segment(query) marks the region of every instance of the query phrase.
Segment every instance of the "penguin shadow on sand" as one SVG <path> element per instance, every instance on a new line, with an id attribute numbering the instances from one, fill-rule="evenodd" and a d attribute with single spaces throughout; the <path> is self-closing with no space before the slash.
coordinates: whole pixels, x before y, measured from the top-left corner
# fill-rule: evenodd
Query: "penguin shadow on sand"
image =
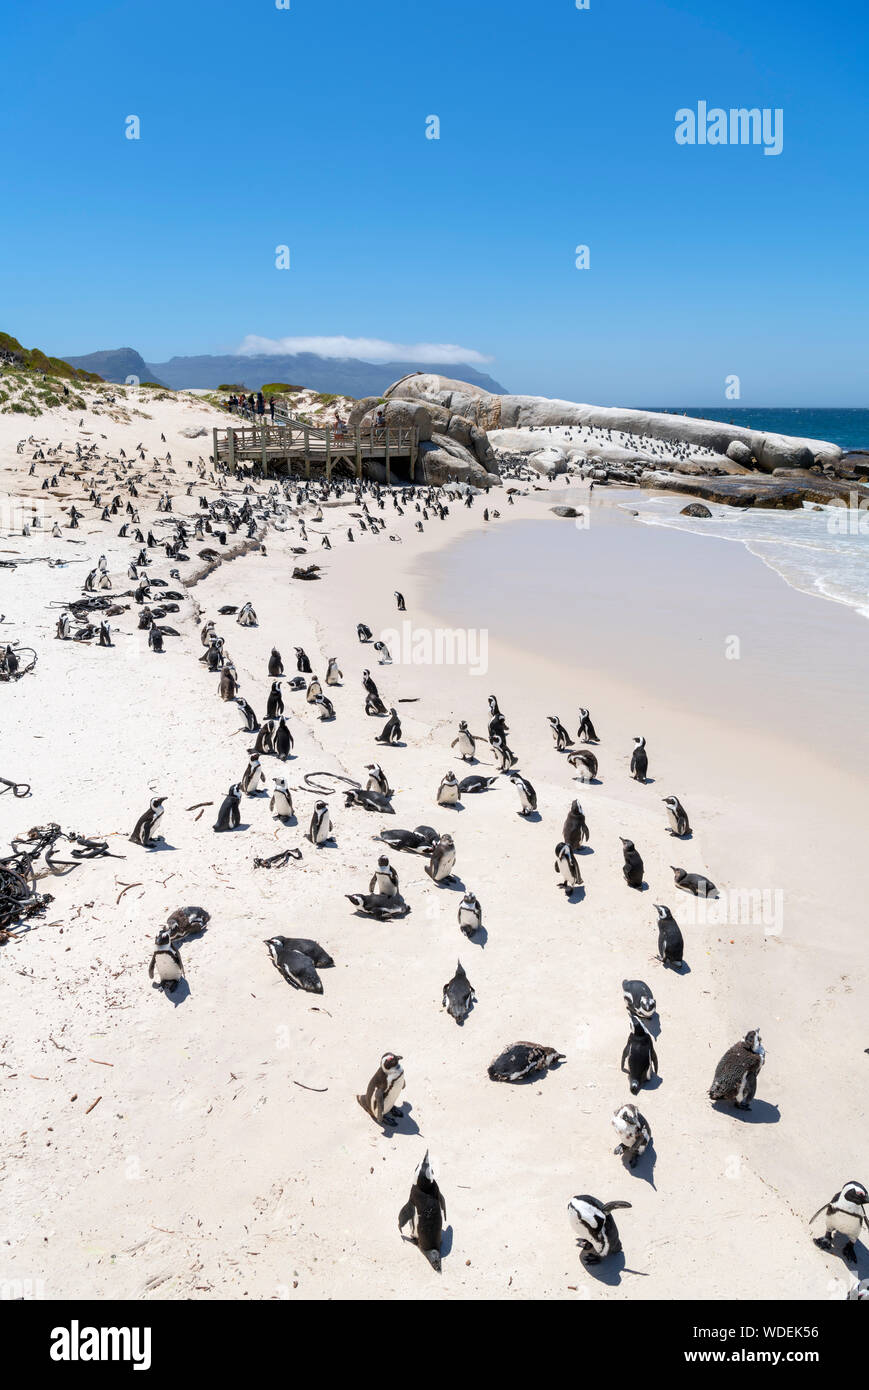
<path id="1" fill-rule="evenodd" d="M 178 848 L 161 837 L 158 839 L 152 840 L 147 848 L 149 852 L 157 852 L 162 851 L 175 852 Z"/>
<path id="2" fill-rule="evenodd" d="M 622 1281 L 622 1273 L 630 1274 L 639 1277 L 649 1277 L 644 1272 L 628 1267 L 623 1250 L 608 1256 L 597 1263 L 581 1262 L 583 1270 L 592 1278 L 602 1284 L 612 1287 L 618 1287 Z"/>
<path id="3" fill-rule="evenodd" d="M 732 1103 L 725 1101 L 716 1101 L 712 1103 L 712 1110 L 748 1125 L 775 1124 L 779 1122 L 781 1117 L 779 1106 L 754 1097 L 750 1104 L 751 1108 L 747 1110 L 736 1109 Z"/>
<path id="4" fill-rule="evenodd" d="M 573 887 L 570 891 L 564 894 L 565 901 L 570 904 L 574 905 L 578 905 L 584 901 L 586 889 L 584 884 Z"/>
<path id="5" fill-rule="evenodd" d="M 173 991 L 169 991 L 161 982 L 155 980 L 152 987 L 163 994 L 168 1002 L 176 1008 L 191 996 L 191 991 L 186 977 L 182 976 L 177 982 Z"/>
<path id="6" fill-rule="evenodd" d="M 660 956 L 654 955 L 649 957 L 649 961 L 659 966 L 677 978 L 690 975 L 692 972 L 690 965 L 687 960 L 683 959 L 680 964 L 680 968 L 676 968 L 666 962 L 662 962 Z"/>
<path id="7" fill-rule="evenodd" d="M 654 1146 L 654 1140 L 651 1140 L 643 1153 L 637 1160 L 632 1169 L 626 1157 L 622 1157 L 622 1166 L 623 1172 L 626 1177 L 630 1176 L 641 1181 L 647 1182 L 653 1191 L 657 1191 L 654 1179 L 654 1171 L 657 1160 L 657 1156 Z"/>
<path id="8" fill-rule="evenodd" d="M 406 1101 L 402 1104 L 400 1117 L 395 1117 L 393 1125 L 382 1125 L 382 1133 L 385 1138 L 391 1139 L 398 1135 L 407 1136 L 416 1136 L 421 1132 L 411 1113 L 413 1109 L 411 1103 Z"/>
<path id="9" fill-rule="evenodd" d="M 478 946 L 483 950 L 488 942 L 488 932 L 485 926 L 482 924 L 471 933 L 462 932 L 471 945 Z"/>

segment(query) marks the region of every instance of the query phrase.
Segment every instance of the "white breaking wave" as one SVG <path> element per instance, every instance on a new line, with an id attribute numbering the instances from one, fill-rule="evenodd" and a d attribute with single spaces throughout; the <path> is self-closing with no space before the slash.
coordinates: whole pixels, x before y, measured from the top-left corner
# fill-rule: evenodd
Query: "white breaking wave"
<path id="1" fill-rule="evenodd" d="M 869 512 L 830 506 L 817 509 L 812 503 L 793 510 L 752 509 L 738 512 L 730 507 L 707 502 L 712 519 L 697 519 L 679 514 L 692 497 L 668 495 L 623 504 L 644 523 L 740 542 L 795 589 L 847 605 L 869 619 Z"/>

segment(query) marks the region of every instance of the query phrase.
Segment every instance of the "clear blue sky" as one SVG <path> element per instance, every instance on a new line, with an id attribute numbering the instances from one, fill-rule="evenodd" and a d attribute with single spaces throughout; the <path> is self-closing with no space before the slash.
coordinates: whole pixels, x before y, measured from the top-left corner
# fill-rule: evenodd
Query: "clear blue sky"
<path id="1" fill-rule="evenodd" d="M 5 9 L 0 78 L 4 139 L 0 148 L 0 326 L 29 345 L 62 354 L 131 345 L 152 362 L 177 354 L 234 351 L 246 337 L 365 337 L 403 344 L 451 342 L 492 358 L 487 368 L 509 388 L 602 403 L 716 404 L 730 372 L 741 377 L 741 404 L 867 405 L 867 201 L 869 5 L 862 0 L 591 0 L 587 12 L 566 0 L 297 0 L 282 11 L 270 0 L 152 0 L 147 4 L 17 0 Z M 711 106 L 783 108 L 785 148 L 776 158 L 756 146 L 678 146 L 674 113 L 701 100 Z M 591 247 L 591 269 L 574 268 L 574 247 Z M 278 244 L 291 247 L 291 270 L 274 269 Z M 425 139 L 425 117 L 440 117 L 441 140 Z M 141 118 L 141 140 L 124 138 L 129 114 Z"/>

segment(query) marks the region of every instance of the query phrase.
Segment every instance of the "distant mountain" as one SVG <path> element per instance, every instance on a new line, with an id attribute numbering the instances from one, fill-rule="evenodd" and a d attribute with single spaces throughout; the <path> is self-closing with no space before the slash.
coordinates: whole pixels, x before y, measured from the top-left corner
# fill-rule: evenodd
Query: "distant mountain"
<path id="1" fill-rule="evenodd" d="M 105 380 L 113 383 L 124 384 L 129 376 L 135 377 L 140 383 L 148 381 L 163 385 L 169 384 L 158 377 L 155 372 L 133 348 L 126 347 L 121 349 L 101 351 L 82 356 L 67 356 L 64 360 L 74 367 L 97 373 Z"/>
<path id="2" fill-rule="evenodd" d="M 430 364 L 409 362 L 373 363 L 351 358 L 327 358 L 311 353 L 289 354 L 176 356 L 163 363 L 146 363 L 131 347 L 64 359 L 71 364 L 97 372 L 107 380 L 122 383 L 130 375 L 168 385 L 171 389 L 215 388 L 223 384 L 243 385 L 249 390 L 257 390 L 264 384 L 278 381 L 295 384 L 319 391 L 355 397 L 380 396 L 388 385 L 411 372 L 424 371 L 460 379 L 479 386 L 495 394 L 505 394 L 505 389 L 489 376 L 466 364 Z"/>

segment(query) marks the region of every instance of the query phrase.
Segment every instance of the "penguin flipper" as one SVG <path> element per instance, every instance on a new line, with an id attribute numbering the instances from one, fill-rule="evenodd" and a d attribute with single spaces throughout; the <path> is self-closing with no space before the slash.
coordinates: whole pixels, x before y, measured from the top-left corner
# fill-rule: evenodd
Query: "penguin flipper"
<path id="1" fill-rule="evenodd" d="M 625 1068 L 625 1061 L 628 1055 L 630 1047 L 630 1041 L 625 1047 L 621 1059 L 620 1066 L 620 1070 L 624 1072 Z"/>
<path id="2" fill-rule="evenodd" d="M 153 979 L 155 967 L 156 957 L 156 952 L 152 957 L 149 966 L 148 971 L 148 975 L 149 979 Z"/>
<path id="3" fill-rule="evenodd" d="M 438 1188 L 438 1198 L 441 1210 L 444 1220 L 446 1220 L 447 1216 L 445 1200 L 442 1194 Z"/>
<path id="4" fill-rule="evenodd" d="M 632 1207 L 631 1203 L 623 1201 L 612 1201 L 607 1203 L 603 1204 L 605 1212 L 609 1213 L 617 1209 L 628 1209 Z"/>
<path id="5" fill-rule="evenodd" d="M 812 1224 L 819 1216 L 827 1210 L 829 1205 L 826 1201 L 818 1210 L 809 1220 L 808 1224 Z"/>
<path id="6" fill-rule="evenodd" d="M 412 1221 L 414 1213 L 413 1203 L 410 1199 L 402 1208 L 399 1214 L 398 1219 L 399 1230 L 401 1230 Z"/>

